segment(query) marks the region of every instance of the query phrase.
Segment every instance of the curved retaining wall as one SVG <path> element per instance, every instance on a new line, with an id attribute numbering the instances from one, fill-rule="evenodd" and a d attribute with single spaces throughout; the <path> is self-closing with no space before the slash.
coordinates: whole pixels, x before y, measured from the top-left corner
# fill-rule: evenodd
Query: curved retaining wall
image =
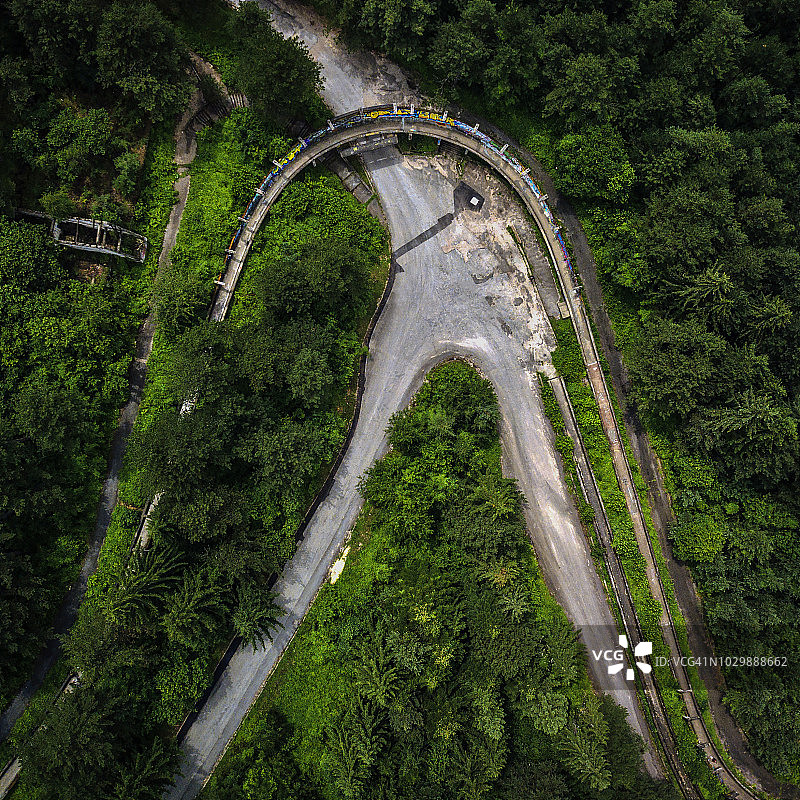
<path id="1" fill-rule="evenodd" d="M 530 176 L 527 168 L 489 137 L 473 127 L 438 111 L 390 106 L 380 106 L 354 112 L 329 121 L 328 127 L 302 140 L 281 160 L 275 162 L 275 167 L 262 181 L 240 219 L 240 225 L 234 233 L 225 256 L 225 273 L 216 289 L 210 317 L 221 320 L 227 313 L 237 281 L 255 235 L 271 206 L 289 182 L 306 166 L 325 156 L 330 151 L 365 136 L 387 133 L 416 133 L 446 140 L 462 147 L 484 160 L 505 178 L 519 194 L 541 227 L 550 234 L 546 238 L 554 260 L 558 263 L 560 280 L 570 292 L 574 286 L 574 272 L 566 246 L 543 194 Z"/>

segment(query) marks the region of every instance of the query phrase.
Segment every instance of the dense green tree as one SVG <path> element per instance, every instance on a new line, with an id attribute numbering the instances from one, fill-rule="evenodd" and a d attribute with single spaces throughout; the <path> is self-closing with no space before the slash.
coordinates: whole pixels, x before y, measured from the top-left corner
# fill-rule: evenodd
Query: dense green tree
<path id="1" fill-rule="evenodd" d="M 22 58 L 6 54 L 0 60 L 0 89 L 4 96 L 0 95 L 0 101 L 9 107 L 14 113 L 19 114 L 27 107 L 32 98 L 34 91 L 31 81 L 31 77 L 28 73 L 26 61 Z"/>
<path id="2" fill-rule="evenodd" d="M 113 124 L 107 110 L 100 108 L 77 110 L 68 106 L 51 123 L 46 139 L 48 151 L 40 160 L 43 166 L 54 170 L 61 181 L 70 184 L 96 166 L 97 161 L 109 153 L 113 131 Z"/>
<path id="3" fill-rule="evenodd" d="M 287 380 L 290 387 L 293 399 L 302 403 L 311 409 L 319 407 L 323 402 L 333 382 L 333 375 L 324 355 L 319 352 L 309 348 L 305 348 L 298 353 L 287 375 Z"/>
<path id="4" fill-rule="evenodd" d="M 123 768 L 118 781 L 111 796 L 116 800 L 160 800 L 166 787 L 174 776 L 176 767 L 176 746 L 171 743 L 166 743 L 161 739 L 155 739 L 149 751 L 138 752 L 130 765 Z"/>
<path id="5" fill-rule="evenodd" d="M 725 353 L 725 341 L 711 332 L 699 321 L 675 322 L 654 316 L 647 321 L 630 352 L 629 366 L 636 381 L 636 396 L 640 407 L 658 418 L 669 419 L 675 415 L 685 419 L 696 409 L 726 387 L 720 384 L 720 369 Z"/>
<path id="6" fill-rule="evenodd" d="M 485 39 L 479 33 L 475 33 L 463 18 L 457 22 L 449 22 L 442 25 L 433 44 L 430 56 L 431 64 L 445 83 L 471 85 L 477 82 L 485 65 L 489 52 Z M 488 0 L 483 6 L 490 9 L 490 13 L 496 13 L 493 3 Z M 479 3 L 473 2 L 469 7 L 475 7 Z"/>
<path id="7" fill-rule="evenodd" d="M 259 288 L 263 295 L 265 303 L 280 319 L 287 320 L 299 314 L 310 313 L 323 320 L 328 314 L 341 319 L 342 314 L 349 314 L 351 319 L 342 319 L 345 323 L 362 312 L 369 280 L 369 262 L 364 252 L 337 237 L 311 239 L 302 244 L 298 251 L 272 264 L 264 271 Z"/>
<path id="8" fill-rule="evenodd" d="M 471 500 L 480 508 L 485 509 L 494 522 L 509 516 L 519 509 L 521 498 L 514 482 L 493 473 L 486 473 L 471 494 Z"/>
<path id="9" fill-rule="evenodd" d="M 66 277 L 66 271 L 57 256 L 57 252 L 50 238 L 34 226 L 26 223 L 14 222 L 0 218 L 0 286 L 13 286 L 23 290 L 39 291 L 51 288 L 63 282 Z M 6 315 L 13 313 L 13 305 L 6 300 L 1 308 Z M 13 296 L 6 295 L 10 301 Z"/>
<path id="10" fill-rule="evenodd" d="M 594 696 L 589 696 L 574 718 L 562 733 L 561 744 L 565 754 L 565 762 L 569 768 L 584 783 L 596 791 L 602 791 L 611 785 L 611 774 L 605 752 L 608 736 L 608 724 L 600 709 L 600 699 Z"/>
<path id="11" fill-rule="evenodd" d="M 342 724 L 333 727 L 328 734 L 329 748 L 328 752 L 329 764 L 335 785 L 345 798 L 354 798 L 358 797 L 363 788 L 364 776 L 364 768 L 359 756 L 359 745 L 356 732 L 350 725 Z"/>
<path id="12" fill-rule="evenodd" d="M 92 79 L 89 69 L 91 54 L 91 33 L 94 29 L 93 18 L 103 7 L 103 0 L 69 0 L 65 3 L 53 2 L 34 2 L 30 0 L 12 0 L 9 4 L 11 15 L 11 25 L 19 31 L 25 44 L 26 56 L 31 59 L 35 68 L 46 84 L 53 88 L 60 88 L 69 84 L 72 79 L 85 86 L 91 85 Z"/>
<path id="13" fill-rule="evenodd" d="M 118 578 L 108 596 L 105 611 L 110 622 L 116 624 L 142 624 L 150 620 L 164 603 L 167 592 L 178 581 L 178 569 L 180 565 L 177 554 L 161 547 L 154 546 L 144 550 L 135 548 L 127 562 L 120 571 Z"/>
<path id="14" fill-rule="evenodd" d="M 764 392 L 757 393 L 753 390 L 749 390 L 735 397 L 733 406 L 704 411 L 692 426 L 702 445 L 709 452 L 724 453 L 737 479 L 746 480 L 757 477 L 766 482 L 778 482 L 794 472 L 797 461 L 797 423 L 788 406 L 778 398 Z"/>
<path id="15" fill-rule="evenodd" d="M 355 684 L 361 694 L 381 708 L 386 708 L 392 704 L 397 694 L 399 681 L 397 671 L 390 663 L 388 652 L 384 644 L 382 635 L 378 633 L 362 651 L 362 658 L 355 666 Z"/>
<path id="16" fill-rule="evenodd" d="M 554 763 L 526 761 L 517 761 L 503 773 L 502 792 L 499 796 L 506 800 L 553 800 L 565 800 L 570 797 L 566 779 Z"/>
<path id="17" fill-rule="evenodd" d="M 20 550 L 13 533 L 0 522 L 0 623 L 6 633 L 4 642 L 3 657 L 19 664 L 29 653 L 26 643 L 27 633 L 38 624 L 37 615 L 43 612 L 44 579 L 37 574 L 30 556 Z M 16 671 L 4 671 L 0 691 L 6 693 L 11 687 L 11 681 L 17 677 Z"/>
<path id="18" fill-rule="evenodd" d="M 736 75 L 738 63 L 744 49 L 746 36 L 748 32 L 740 13 L 723 2 L 696 2 L 689 2 L 681 27 L 682 40 L 686 43 L 673 55 L 674 71 L 683 70 L 691 76 L 690 80 L 700 85 L 726 79 Z"/>
<path id="19" fill-rule="evenodd" d="M 231 800 L 244 797 L 249 800 L 318 800 L 319 796 L 311 783 L 305 776 L 301 777 L 291 744 L 293 731 L 285 718 L 274 710 L 260 720 L 255 731 L 257 742 L 255 746 L 251 744 L 243 748 L 234 742 L 228 752 L 232 755 L 223 761 L 216 770 L 213 783 L 204 790 L 211 800 Z"/>
<path id="20" fill-rule="evenodd" d="M 82 687 L 62 699 L 57 710 L 48 719 L 46 728 L 40 728 L 22 745 L 20 756 L 29 771 L 37 775 L 37 781 L 48 796 L 63 797 L 69 800 L 84 798 L 100 798 L 113 786 L 116 742 L 112 731 L 119 721 L 114 718 L 115 707 L 109 703 L 109 698 L 100 695 L 90 687 Z"/>
<path id="21" fill-rule="evenodd" d="M 47 192 L 42 195 L 39 201 L 40 205 L 45 213 L 59 221 L 74 215 L 76 210 L 76 206 L 67 193 L 62 190 L 52 192 Z"/>
<path id="22" fill-rule="evenodd" d="M 272 27 L 268 12 L 261 10 L 256 2 L 248 1 L 240 4 L 238 12 L 229 22 L 228 32 L 239 55 L 236 82 L 250 99 L 252 107 L 266 116 L 287 115 L 298 112 L 313 96 L 319 83 L 320 67 L 308 57 L 306 48 L 297 38 L 285 39 Z"/>
<path id="23" fill-rule="evenodd" d="M 117 0 L 105 10 L 97 30 L 97 44 L 95 54 L 98 66 L 98 79 L 102 86 L 118 88 L 124 100 L 149 117 L 157 120 L 168 119 L 180 109 L 188 96 L 183 77 L 183 53 L 175 29 L 150 2 L 132 4 L 124 0 Z"/>
<path id="24" fill-rule="evenodd" d="M 182 585 L 177 592 L 166 599 L 163 623 L 168 639 L 173 643 L 177 643 L 196 650 L 202 650 L 204 643 L 213 636 L 226 612 L 222 588 L 206 570 L 191 575 L 186 575 Z"/>
<path id="25" fill-rule="evenodd" d="M 539 89 L 541 81 L 541 66 L 534 49 L 531 45 L 541 41 L 541 36 L 534 23 L 532 11 L 525 5 L 508 4 L 501 8 L 496 17 L 496 40 L 492 56 L 482 76 L 483 84 L 490 101 L 506 108 L 511 108 Z M 524 51 L 526 55 L 521 59 L 518 54 Z"/>
<path id="26" fill-rule="evenodd" d="M 0 222 L 0 320 L 0 341 L 3 353 L 0 369 L 0 457 L 4 474 L 9 476 L 0 495 L 1 516 L 4 608 L 19 611 L 6 627 L 0 650 L 0 692 L 5 697 L 24 679 L 30 660 L 38 651 L 60 593 L 72 579 L 74 564 L 85 538 L 86 521 L 95 517 L 96 488 L 105 460 L 107 414 L 121 401 L 128 361 L 127 344 L 121 332 L 129 323 L 128 311 L 112 282 L 92 287 L 71 279 L 68 264 L 43 231 L 23 223 Z"/>
<path id="27" fill-rule="evenodd" d="M 612 108 L 615 86 L 615 79 L 609 62 L 602 57 L 589 53 L 583 53 L 572 58 L 565 64 L 563 74 L 554 84 L 545 101 L 545 114 L 560 116 L 571 129 L 576 129 L 586 122 L 596 125 L 602 125 L 613 117 Z"/>
<path id="28" fill-rule="evenodd" d="M 500 606 L 511 618 L 513 622 L 518 623 L 532 608 L 529 592 L 525 587 L 519 584 L 515 584 L 506 592 L 502 596 L 500 600 Z"/>
<path id="29" fill-rule="evenodd" d="M 558 734 L 567 724 L 569 704 L 568 699 L 559 692 L 544 691 L 535 687 L 534 682 L 530 681 L 521 689 L 519 709 L 522 716 L 530 718 L 535 728 L 551 736 Z"/>
<path id="30" fill-rule="evenodd" d="M 629 162 L 620 138 L 612 128 L 590 128 L 565 137 L 559 142 L 556 151 L 559 184 L 572 196 L 587 199 L 595 198 L 615 202 L 626 200 L 635 179 L 634 171 Z"/>
<path id="31" fill-rule="evenodd" d="M 389 4 L 376 0 L 368 0 L 362 4 L 352 4 L 345 12 L 355 21 L 359 30 L 375 41 L 384 49 L 390 49 L 406 56 L 416 55 L 420 50 L 435 20 L 438 4 L 429 0 L 396 0 Z"/>
<path id="32" fill-rule="evenodd" d="M 187 275 L 175 269 L 166 269 L 156 282 L 153 292 L 153 300 L 159 327 L 172 337 L 176 337 L 187 329 L 189 325 L 197 320 L 206 304 L 207 296 L 205 283 L 199 276 L 191 274 Z"/>
<path id="33" fill-rule="evenodd" d="M 236 598 L 236 605 L 233 613 L 232 622 L 237 635 L 241 637 L 244 644 L 252 646 L 255 651 L 259 645 L 263 648 L 267 640 L 272 641 L 272 631 L 279 626 L 277 622 L 282 612 L 275 602 L 276 595 L 265 587 L 260 586 L 252 581 L 240 584 Z"/>

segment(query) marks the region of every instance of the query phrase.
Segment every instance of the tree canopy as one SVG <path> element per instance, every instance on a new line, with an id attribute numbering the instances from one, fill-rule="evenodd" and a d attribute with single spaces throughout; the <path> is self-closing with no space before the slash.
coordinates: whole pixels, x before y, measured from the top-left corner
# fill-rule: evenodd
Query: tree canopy
<path id="1" fill-rule="evenodd" d="M 642 744 L 627 724 L 625 712 L 610 700 L 593 694 L 576 632 L 544 586 L 526 533 L 517 486 L 501 475 L 497 403 L 490 385 L 463 362 L 450 362 L 430 372 L 410 407 L 393 418 L 390 429 L 391 451 L 370 470 L 362 486 L 367 503 L 355 528 L 341 576 L 323 588 L 287 652 L 280 670 L 232 744 L 202 796 L 208 800 L 226 800 L 270 791 L 297 798 L 502 798 L 673 798 L 672 787 L 651 780 L 642 770 Z M 414 504 L 403 476 L 411 475 L 423 501 Z"/>

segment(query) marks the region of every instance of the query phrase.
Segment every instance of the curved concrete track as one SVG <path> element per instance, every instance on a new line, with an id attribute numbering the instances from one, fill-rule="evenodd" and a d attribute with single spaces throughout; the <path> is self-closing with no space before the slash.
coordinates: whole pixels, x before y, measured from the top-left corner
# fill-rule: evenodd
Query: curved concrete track
<path id="1" fill-rule="evenodd" d="M 590 557 L 588 545 L 563 480 L 535 382 L 534 363 L 547 357 L 546 323 L 539 299 L 523 270 L 513 267 L 475 238 L 469 228 L 489 210 L 454 212 L 455 179 L 433 169 L 418 172 L 391 147 L 364 154 L 364 162 L 382 202 L 396 248 L 438 227 L 453 214 L 458 240 L 444 226 L 398 257 L 394 287 L 372 337 L 360 415 L 350 446 L 337 472 L 332 489 L 311 520 L 300 546 L 275 586 L 285 610 L 284 627 L 265 651 L 238 650 L 184 740 L 185 770 L 168 797 L 193 798 L 210 773 L 313 600 L 361 506 L 357 481 L 386 450 L 385 430 L 392 414 L 407 405 L 430 367 L 454 354 L 471 360 L 494 385 L 503 417 L 501 431 L 506 472 L 516 478 L 527 500 L 526 518 L 542 570 L 560 603 L 577 626 L 588 649 L 613 647 L 614 619 Z M 226 314 L 251 240 L 282 188 L 309 162 L 331 148 L 364 136 L 364 126 L 357 124 L 333 132 L 308 146 L 265 187 L 263 197 L 240 233 L 211 316 L 219 320 Z M 628 710 L 632 727 L 649 742 L 649 734 L 635 693 L 619 674 L 610 685 L 605 664 L 591 661 L 592 676 Z M 496 161 L 495 168 L 527 191 L 525 180 L 497 154 L 483 152 L 481 143 L 456 130 L 447 130 L 447 138 Z M 414 119 L 367 120 L 370 131 L 396 130 L 440 131 L 434 122 Z M 648 768 L 656 775 L 662 774 L 654 757 L 648 752 Z"/>

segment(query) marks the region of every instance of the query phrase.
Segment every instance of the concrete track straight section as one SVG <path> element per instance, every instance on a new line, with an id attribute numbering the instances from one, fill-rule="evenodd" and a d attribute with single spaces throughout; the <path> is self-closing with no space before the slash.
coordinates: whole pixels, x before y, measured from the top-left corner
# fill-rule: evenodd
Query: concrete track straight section
<path id="1" fill-rule="evenodd" d="M 550 382 L 561 411 L 567 433 L 575 445 L 574 452 L 576 467 L 585 499 L 591 505 L 595 515 L 594 523 L 603 552 L 603 557 L 608 573 L 612 591 L 617 602 L 628 641 L 632 647 L 644 639 L 624 572 L 612 542 L 612 532 L 605 508 L 563 379 L 559 377 Z M 661 742 L 669 742 L 675 737 L 652 675 L 635 671 L 636 677 L 640 682 L 653 714 L 653 720 Z M 686 780 L 677 753 L 671 749 L 665 749 L 664 753 L 673 774 L 680 783 L 682 793 L 687 797 L 697 797 L 693 786 Z"/>
<path id="2" fill-rule="evenodd" d="M 18 757 L 14 757 L 7 763 L 0 774 L 0 798 L 6 797 L 11 791 L 19 777 L 22 766 L 20 759 Z"/>

